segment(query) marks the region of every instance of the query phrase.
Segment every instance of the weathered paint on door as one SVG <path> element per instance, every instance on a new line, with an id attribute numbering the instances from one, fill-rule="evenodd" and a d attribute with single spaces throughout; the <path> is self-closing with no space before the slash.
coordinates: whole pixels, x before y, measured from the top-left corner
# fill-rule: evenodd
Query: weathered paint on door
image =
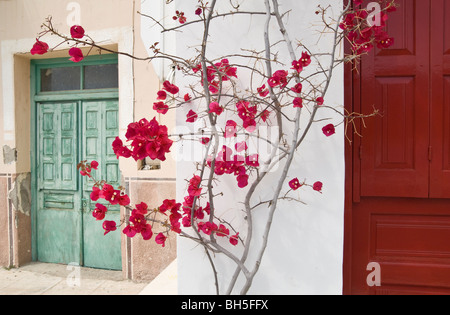
<path id="1" fill-rule="evenodd" d="M 450 96 L 449 91 L 450 57 L 450 0 L 397 0 L 398 8 L 388 21 L 388 31 L 395 39 L 395 45 L 387 50 L 378 50 L 362 58 L 360 71 L 353 73 L 353 110 L 366 113 L 371 111 L 373 105 L 381 111 L 383 117 L 367 120 L 367 128 L 362 128 L 362 138 L 355 137 L 352 156 L 347 156 L 347 160 L 353 171 L 352 189 L 347 189 L 347 201 L 346 234 L 350 240 L 346 242 L 345 270 L 346 274 L 344 292 L 351 294 L 450 294 L 450 205 L 449 148 Z M 369 278 L 374 270 L 368 267 L 370 263 L 379 263 L 381 286 L 372 286 Z"/>
<path id="2" fill-rule="evenodd" d="M 117 93 L 112 89 L 92 90 L 86 91 L 59 91 L 53 93 L 46 91 L 35 97 L 35 125 L 36 134 L 31 136 L 35 141 L 35 152 L 31 154 L 37 159 L 34 165 L 34 195 L 37 202 L 35 220 L 35 259 L 45 262 L 70 264 L 74 263 L 89 267 L 118 270 L 122 269 L 121 254 L 121 233 L 111 233 L 103 235 L 102 222 L 96 221 L 92 214 L 96 203 L 91 202 L 89 196 L 92 189 L 93 181 L 81 176 L 77 169 L 78 162 L 84 160 L 97 160 L 100 165 L 99 170 L 93 170 L 92 175 L 97 179 L 105 179 L 111 184 L 118 187 L 120 179 L 118 161 L 112 150 L 111 143 L 118 134 L 118 106 Z M 120 221 L 120 207 L 109 207 L 106 220 Z M 49 65 L 40 62 L 36 68 L 36 80 L 39 81 L 40 68 L 47 69 Z M 81 82 L 78 86 L 83 87 L 84 64 L 80 64 Z M 58 64 L 60 73 L 64 64 Z M 38 88 L 40 82 L 34 82 Z M 55 63 L 50 61 L 50 67 Z M 75 71 L 71 68 L 71 74 Z M 107 59 L 105 63 L 112 59 Z"/>

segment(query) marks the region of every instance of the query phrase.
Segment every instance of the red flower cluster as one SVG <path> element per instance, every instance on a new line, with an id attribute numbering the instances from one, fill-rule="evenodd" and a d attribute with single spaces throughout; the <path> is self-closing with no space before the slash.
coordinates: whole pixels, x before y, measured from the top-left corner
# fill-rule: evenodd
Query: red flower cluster
<path id="1" fill-rule="evenodd" d="M 131 141 L 131 150 L 126 146 L 124 146 L 122 141 L 118 136 L 115 140 L 112 145 L 115 155 L 116 153 L 117 158 L 122 157 L 128 158 L 133 157 L 136 161 L 144 159 L 148 157 L 155 161 L 157 159 L 162 161 L 166 160 L 165 154 L 170 152 L 173 141 L 169 139 L 167 127 L 159 124 L 154 117 L 150 122 L 144 118 L 138 122 L 130 124 L 125 135 L 128 141 Z"/>
<path id="2" fill-rule="evenodd" d="M 396 9 L 392 1 L 379 1 L 381 6 L 381 2 L 385 2 L 384 7 L 379 14 L 379 25 L 369 25 L 367 21 L 369 14 L 366 9 L 360 8 L 350 12 L 344 17 L 344 19 L 339 26 L 342 30 L 346 31 L 346 36 L 352 46 L 353 53 L 359 55 L 367 53 L 373 49 L 375 44 L 380 49 L 388 48 L 394 44 L 394 38 L 390 37 L 385 31 L 388 14 L 385 12 L 394 12 Z M 359 0 L 354 2 L 356 7 L 360 7 L 363 1 Z"/>
<path id="3" fill-rule="evenodd" d="M 269 77 L 268 84 L 273 88 L 278 86 L 285 87 L 286 87 L 288 83 L 287 79 L 288 73 L 288 71 L 282 70 L 278 70 L 280 71 L 276 71 L 270 79 Z"/>
<path id="4" fill-rule="evenodd" d="M 90 163 L 86 163 L 87 161 L 82 162 L 78 164 L 77 168 L 79 169 L 81 175 L 91 177 L 91 173 L 92 169 L 93 169 L 97 170 L 99 163 L 96 161 L 95 160 Z"/>
<path id="5" fill-rule="evenodd" d="M 258 111 L 257 109 L 257 105 L 251 105 L 250 102 L 246 101 L 239 101 L 236 105 L 238 116 L 242 119 L 243 123 L 243 127 L 249 132 L 253 132 L 255 130 L 256 126 L 256 121 L 255 119 Z"/>
<path id="6" fill-rule="evenodd" d="M 247 173 L 251 168 L 259 167 L 259 154 L 247 155 L 233 154 L 233 150 L 227 146 L 224 145 L 221 150 L 216 157 L 215 162 L 214 173 L 219 176 L 226 174 L 233 174 L 236 178 L 239 188 L 244 188 L 248 186 L 248 182 L 249 176 Z M 245 150 L 246 151 L 248 147 L 245 141 L 244 142 L 238 143 L 235 147 L 237 152 L 239 153 Z M 212 158 L 210 157 L 207 161 L 208 166 L 212 168 Z"/>
<path id="7" fill-rule="evenodd" d="M 158 101 L 153 104 L 153 109 L 159 113 L 164 115 L 168 112 L 169 108 L 169 106 L 165 103 L 163 102 L 167 100 L 168 94 L 169 93 L 173 95 L 175 95 L 179 93 L 179 89 L 176 85 L 172 84 L 168 81 L 163 82 L 163 89 L 158 92 L 157 95 L 157 100 Z M 185 100 L 187 101 L 189 100 L 186 100 L 187 97 L 185 95 Z"/>
<path id="8" fill-rule="evenodd" d="M 143 202 L 135 206 L 135 210 L 134 208 L 129 219 L 130 224 L 126 226 L 122 232 L 126 235 L 131 238 L 137 234 L 141 234 L 144 240 L 149 240 L 153 237 L 152 225 L 148 224 L 147 220 L 145 216 L 148 212 L 148 205 Z"/>
<path id="9" fill-rule="evenodd" d="M 299 73 L 303 71 L 303 69 L 311 64 L 311 57 L 307 52 L 303 52 L 301 57 L 300 60 L 294 60 L 292 64 L 292 69 L 298 72 Z"/>
<path id="10" fill-rule="evenodd" d="M 206 215 L 210 216 L 210 205 L 208 202 L 205 207 L 197 207 L 194 203 L 202 193 L 201 176 L 195 175 L 190 179 L 187 191 L 189 195 L 184 198 L 182 206 L 182 213 L 179 212 L 181 204 L 175 204 L 175 201 L 171 201 L 169 205 L 160 207 L 160 212 L 165 212 L 167 208 L 171 209 L 171 214 L 169 218 L 171 223 L 171 229 L 177 233 L 181 233 L 181 224 L 186 228 L 192 226 L 192 213 L 194 221 L 198 221 L 198 231 L 210 236 L 213 233 L 220 237 L 228 237 L 232 245 L 236 246 L 237 242 L 235 238 L 229 236 L 229 230 L 222 224 L 218 225 L 215 223 L 208 220 L 206 222 L 200 221 L 206 219 Z"/>
<path id="11" fill-rule="evenodd" d="M 101 189 L 97 186 L 94 186 L 89 198 L 93 201 L 97 201 L 100 199 L 104 199 L 112 205 L 116 205 L 127 206 L 130 204 L 130 200 L 129 196 L 122 191 L 114 189 L 115 188 L 111 185 L 104 183 Z"/>
<path id="12" fill-rule="evenodd" d="M 237 78 L 237 67 L 231 67 L 228 59 L 224 59 L 213 66 L 207 66 L 207 80 L 209 84 L 209 89 L 211 93 L 216 94 L 219 92 L 219 87 L 220 83 L 225 81 L 229 81 L 231 77 Z M 203 78 L 203 73 L 201 64 L 200 64 L 193 68 L 194 73 L 201 71 L 202 77 Z M 202 83 L 203 86 L 203 79 Z"/>
<path id="13" fill-rule="evenodd" d="M 185 14 L 184 12 L 180 11 L 177 10 L 175 16 L 173 16 L 173 20 L 178 20 L 179 22 L 179 23 L 183 24 L 187 22 L 187 19 L 184 14 Z"/>
<path id="14" fill-rule="evenodd" d="M 305 183 L 299 183 L 301 182 L 297 179 L 299 178 L 294 178 L 289 182 L 289 186 L 292 190 L 296 191 L 297 190 L 303 186 L 309 186 L 313 188 L 313 190 L 314 190 L 321 193 L 322 192 L 323 184 L 323 183 L 319 181 L 314 183 L 312 186 Z"/>
<path id="15" fill-rule="evenodd" d="M 90 195 L 91 201 L 97 201 L 100 199 L 104 199 L 112 205 L 116 205 L 127 206 L 130 204 L 130 200 L 129 196 L 122 191 L 114 189 L 114 187 L 106 183 L 100 188 L 95 185 Z M 98 222 L 104 219 L 106 215 L 108 210 L 106 206 L 100 203 L 97 203 L 92 215 Z M 105 231 L 104 233 L 105 235 L 112 231 L 114 231 L 117 229 L 116 222 L 112 221 L 104 221 L 102 226 Z"/>

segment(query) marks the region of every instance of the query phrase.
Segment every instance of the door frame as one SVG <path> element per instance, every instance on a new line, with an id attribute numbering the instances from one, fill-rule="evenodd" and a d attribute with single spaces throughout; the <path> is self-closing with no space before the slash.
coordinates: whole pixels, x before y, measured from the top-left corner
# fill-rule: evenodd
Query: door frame
<path id="1" fill-rule="evenodd" d="M 360 161 L 354 159 L 356 150 L 360 147 L 360 139 L 353 134 L 349 135 L 351 141 L 351 145 L 346 141 L 344 150 L 345 168 L 345 187 L 344 210 L 344 239 L 343 262 L 343 286 L 342 291 L 344 295 L 350 295 L 352 280 L 351 276 L 352 264 L 352 220 L 353 202 L 358 202 L 360 198 L 359 191 L 359 185 L 355 185 L 355 180 L 357 184 L 360 180 L 360 174 L 359 169 L 360 165 Z M 360 85 L 359 74 L 361 69 L 360 64 L 356 65 L 352 63 L 344 63 L 344 107 L 349 112 L 357 112 L 360 108 L 359 93 L 360 95 Z M 345 40 L 344 49 L 345 53 L 351 53 L 351 48 L 349 43 Z M 360 127 L 358 121 L 356 127 Z M 354 68 L 356 66 L 356 72 Z"/>
<path id="2" fill-rule="evenodd" d="M 38 256 L 37 219 L 37 166 L 37 154 L 38 156 L 37 140 L 38 116 L 37 111 L 39 102 L 60 101 L 80 101 L 104 99 L 115 99 L 119 100 L 119 88 L 110 89 L 88 90 L 67 91 L 57 92 L 38 92 L 40 89 L 40 81 L 39 72 L 41 68 L 55 67 L 80 67 L 83 72 L 83 66 L 89 65 L 118 64 L 118 56 L 114 54 L 103 54 L 105 55 L 88 56 L 81 62 L 75 63 L 65 58 L 39 59 L 31 60 L 30 65 L 30 109 L 31 113 L 30 130 L 30 153 L 31 175 L 31 251 L 32 261 L 37 261 Z M 78 173 L 77 181 L 79 189 L 81 186 L 82 176 Z M 82 120 L 80 119 L 77 123 L 78 130 L 82 129 Z M 83 87 L 84 76 L 80 75 L 80 88 Z M 78 143 L 78 149 L 81 155 L 82 149 L 82 143 Z M 78 105 L 77 112 L 82 111 Z"/>

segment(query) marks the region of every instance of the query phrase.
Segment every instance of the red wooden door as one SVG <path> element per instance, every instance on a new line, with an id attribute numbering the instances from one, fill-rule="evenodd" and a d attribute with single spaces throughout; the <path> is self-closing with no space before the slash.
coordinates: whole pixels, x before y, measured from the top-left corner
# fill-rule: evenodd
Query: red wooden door
<path id="1" fill-rule="evenodd" d="M 354 74 L 353 93 L 353 109 L 365 113 L 370 113 L 374 107 L 381 111 L 383 117 L 367 120 L 367 129 L 362 129 L 362 138 L 354 140 L 353 158 L 346 156 L 353 170 L 352 189 L 347 190 L 346 248 L 344 292 L 351 294 L 450 294 L 450 198 L 450 179 L 450 0 L 397 0 L 398 10 L 389 16 L 388 33 L 395 38 L 395 45 L 387 50 L 376 50 L 362 59 L 359 72 Z M 366 270 L 371 262 L 379 263 L 381 286 L 373 286 L 367 279 L 373 269 Z"/>

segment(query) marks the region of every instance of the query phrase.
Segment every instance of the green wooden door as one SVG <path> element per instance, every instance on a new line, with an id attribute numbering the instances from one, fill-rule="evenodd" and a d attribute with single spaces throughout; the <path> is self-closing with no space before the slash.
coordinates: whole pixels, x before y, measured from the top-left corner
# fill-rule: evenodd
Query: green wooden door
<path id="1" fill-rule="evenodd" d="M 32 154 L 34 158 L 32 173 L 35 199 L 34 212 L 34 257 L 39 261 L 64 264 L 75 263 L 89 267 L 117 270 L 122 270 L 121 253 L 121 233 L 103 234 L 102 221 L 96 221 L 92 215 L 96 202 L 91 202 L 89 197 L 94 182 L 82 176 L 77 172 L 77 163 L 83 160 L 97 160 L 100 165 L 98 170 L 93 170 L 92 174 L 97 179 L 104 179 L 116 187 L 119 185 L 120 175 L 118 161 L 112 150 L 111 143 L 118 134 L 118 108 L 117 89 L 107 89 L 100 84 L 94 89 L 91 85 L 83 91 L 85 76 L 90 71 L 86 64 L 98 71 L 102 69 L 93 61 L 78 65 L 80 74 L 76 76 L 73 63 L 66 67 L 71 76 L 82 81 L 78 85 L 71 83 L 68 92 L 61 88 L 60 79 L 64 74 L 66 63 L 50 62 L 50 66 L 43 61 L 38 62 L 31 70 L 36 74 L 31 85 L 37 87 L 34 96 L 35 109 L 32 122 L 35 132 L 31 137 L 35 144 Z M 48 88 L 49 84 L 41 84 L 40 73 L 58 74 L 60 78 L 51 84 L 59 84 L 56 93 Z M 106 220 L 120 221 L 120 207 L 110 205 Z M 107 60 L 108 67 L 112 61 Z M 80 90 L 72 90 L 79 87 Z"/>

